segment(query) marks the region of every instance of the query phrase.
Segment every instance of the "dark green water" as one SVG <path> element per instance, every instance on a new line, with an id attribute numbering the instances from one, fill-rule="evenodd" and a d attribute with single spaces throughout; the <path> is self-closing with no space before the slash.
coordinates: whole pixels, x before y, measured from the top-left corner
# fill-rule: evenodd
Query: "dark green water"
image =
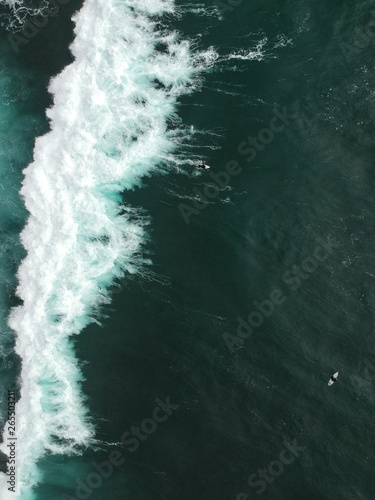
<path id="1" fill-rule="evenodd" d="M 245 1 L 221 18 L 187 14 L 170 24 L 188 37 L 198 37 L 202 48 L 213 45 L 221 57 L 205 78 L 202 91 L 184 98 L 179 113 L 185 125 L 217 133 L 217 137 L 201 135 L 192 153 L 205 156 L 214 173 L 222 171 L 230 160 L 237 161 L 242 170 L 187 225 L 178 207 L 182 203 L 192 206 L 193 188 L 203 191 L 211 179 L 207 174 L 192 176 L 174 174 L 146 179 L 142 188 L 123 196 L 128 204 L 143 207 L 151 217 L 150 239 L 145 248 L 151 253 L 156 280 L 138 277 L 125 280 L 123 289 L 103 311 L 102 326 L 90 326 L 75 341 L 86 379 L 83 387 L 97 432 L 99 450 L 86 450 L 81 457 L 45 457 L 40 465 L 46 477 L 37 490 L 37 499 L 76 498 L 150 500 L 244 500 L 257 498 L 291 500 L 370 500 L 374 495 L 373 467 L 374 355 L 374 175 L 373 171 L 374 57 L 372 40 L 343 54 L 356 32 L 368 28 L 374 2 L 333 1 L 328 4 L 312 1 Z M 237 317 L 245 318 L 256 309 L 253 302 L 268 300 L 275 289 L 286 299 L 231 353 L 222 335 L 236 335 Z M 167 399 L 179 407 L 132 452 L 120 442 L 123 434 L 153 415 L 156 398 Z M 268 128 L 276 110 L 285 108 L 295 116 L 249 163 L 237 148 L 248 136 L 257 137 L 262 129 Z M 304 271 L 298 286 L 286 281 L 295 268 L 314 256 L 319 240 L 336 242 L 311 273 Z M 112 475 L 96 488 L 93 463 L 107 461 L 114 450 L 123 457 Z M 286 441 L 299 445 L 293 462 L 278 469 L 269 464 L 278 460 Z M 224 59 L 229 55 L 246 53 L 267 37 L 263 60 Z M 250 475 L 259 481 L 259 470 L 270 468 L 277 472 L 253 487 L 246 484 Z M 337 384 L 328 389 L 327 382 L 334 371 L 341 372 Z M 93 486 L 76 494 L 77 478 Z M 283 34 L 290 42 L 275 48 Z"/>

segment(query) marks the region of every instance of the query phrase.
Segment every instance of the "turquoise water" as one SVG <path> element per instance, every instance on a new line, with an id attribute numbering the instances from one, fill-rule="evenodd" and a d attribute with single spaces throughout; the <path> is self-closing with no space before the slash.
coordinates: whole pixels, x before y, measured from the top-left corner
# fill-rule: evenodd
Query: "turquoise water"
<path id="1" fill-rule="evenodd" d="M 54 264 L 48 273 L 40 260 L 30 261 L 23 269 L 41 276 L 24 291 L 24 306 L 36 323 L 13 317 L 13 325 L 21 340 L 36 333 L 27 350 L 19 340 L 18 350 L 36 357 L 23 364 L 25 380 L 32 376 L 35 363 L 58 360 L 67 376 L 56 379 L 58 372 L 33 375 L 34 393 L 23 392 L 17 418 L 29 426 L 30 420 L 21 414 L 28 404 L 34 413 L 33 438 L 25 431 L 21 444 L 24 498 L 47 499 L 73 498 L 155 500 L 184 499 L 371 499 L 373 495 L 372 415 L 374 408 L 374 324 L 373 207 L 374 195 L 372 119 L 373 101 L 372 3 L 331 2 L 329 7 L 318 2 L 243 2 L 223 13 L 214 5 L 155 2 L 138 3 L 137 10 L 115 10 L 132 2 L 114 3 L 104 11 L 90 1 L 81 15 L 80 35 L 91 47 L 81 53 L 78 42 L 75 48 L 79 63 L 52 84 L 56 106 L 48 113 L 55 133 L 39 143 L 23 194 L 32 211 L 50 210 L 39 225 L 41 238 L 24 240 L 45 262 Z M 13 350 L 13 336 L 4 319 L 14 303 L 15 271 L 24 255 L 18 237 L 28 215 L 19 196 L 23 170 L 32 160 L 34 138 L 48 131 L 43 112 L 50 104 L 46 88 L 49 77 L 58 73 L 69 62 L 67 47 L 73 33 L 70 18 L 74 5 L 70 5 L 18 55 L 4 54 L 12 81 L 17 82 L 26 99 L 7 108 L 15 123 L 18 148 L 5 156 L 6 191 L 15 207 L 3 214 L 10 227 L 5 240 L 17 249 L 1 266 L 10 283 L 2 296 L 5 335 L 3 397 L 20 368 Z M 191 168 L 202 156 L 222 180 L 220 188 L 213 188 L 214 176 Z M 121 31 L 132 48 L 124 60 L 118 42 Z M 60 398 L 64 382 L 74 389 L 73 401 Z M 58 239 L 53 251 L 43 228 L 48 227 Z M 36 322 L 43 310 L 53 315 L 51 324 Z M 334 371 L 340 371 L 338 383 L 328 389 L 327 382 Z M 95 206 L 91 196 L 98 193 L 110 201 Z M 166 34 L 178 29 L 182 46 Z M 121 198 L 123 206 L 118 214 L 111 203 Z M 156 54 L 171 54 L 160 61 L 151 48 L 156 43 Z M 63 33 L 56 48 L 55 26 Z M 63 255 L 63 242 L 75 250 Z M 164 26 L 163 41 L 154 31 Z M 104 290 L 117 275 L 116 285 Z M 39 338 L 40 324 L 47 329 Z M 37 404 L 40 386 L 42 405 Z"/>

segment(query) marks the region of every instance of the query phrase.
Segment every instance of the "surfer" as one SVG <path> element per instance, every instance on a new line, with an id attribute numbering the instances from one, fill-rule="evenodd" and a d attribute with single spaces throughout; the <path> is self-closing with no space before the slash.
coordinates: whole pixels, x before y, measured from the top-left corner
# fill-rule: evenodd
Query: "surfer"
<path id="1" fill-rule="evenodd" d="M 328 384 L 329 385 L 331 385 L 337 381 L 339 373 L 337 371 L 336 373 L 332 375 Z"/>
<path id="2" fill-rule="evenodd" d="M 204 160 L 201 160 L 201 164 L 198 165 L 197 168 L 202 168 L 208 171 L 209 171 L 211 167 L 207 165 L 206 164 Z"/>

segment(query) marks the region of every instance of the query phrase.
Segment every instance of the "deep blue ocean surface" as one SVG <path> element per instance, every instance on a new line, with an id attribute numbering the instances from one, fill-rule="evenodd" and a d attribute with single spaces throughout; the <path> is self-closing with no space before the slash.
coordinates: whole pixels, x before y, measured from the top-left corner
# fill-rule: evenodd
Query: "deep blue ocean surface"
<path id="1" fill-rule="evenodd" d="M 177 500 L 370 500 L 374 499 L 375 301 L 374 226 L 375 2 L 292 0 L 193 2 L 166 0 L 60 0 L 44 2 L 0 0 L 1 35 L 0 48 L 0 275 L 0 423 L 3 430 L 0 460 L 0 500 Z M 9 393 L 15 389 L 17 402 L 14 415 L 9 415 Z M 329 378 L 338 370 L 338 382 L 328 388 Z M 197 168 L 203 158 L 211 171 Z"/>

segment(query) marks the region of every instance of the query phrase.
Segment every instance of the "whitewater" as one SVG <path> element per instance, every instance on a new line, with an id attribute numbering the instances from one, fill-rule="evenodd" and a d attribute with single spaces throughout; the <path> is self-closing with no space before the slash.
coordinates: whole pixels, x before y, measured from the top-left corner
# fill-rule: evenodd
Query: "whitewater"
<path id="1" fill-rule="evenodd" d="M 177 15 L 173 0 L 87 0 L 75 17 L 75 39 L 71 47 L 75 61 L 50 82 L 49 90 L 53 97 L 53 106 L 46 111 L 50 122 L 50 132 L 36 140 L 33 161 L 25 170 L 21 193 L 30 216 L 20 238 L 28 254 L 19 267 L 17 293 L 23 304 L 12 310 L 8 322 L 16 334 L 16 351 L 22 359 L 20 386 L 21 396 L 16 406 L 16 494 L 9 492 L 6 475 L 0 472 L 0 499 L 34 498 L 33 489 L 41 479 L 37 463 L 45 454 L 77 454 L 95 442 L 95 426 L 90 417 L 81 388 L 82 376 L 79 361 L 75 355 L 72 337 L 93 321 L 99 322 L 101 307 L 112 300 L 108 288 L 117 279 L 138 272 L 148 261 L 142 246 L 147 239 L 146 218 L 123 201 L 123 192 L 142 186 L 142 177 L 171 171 L 184 160 L 175 152 L 187 139 L 189 133 L 177 116 L 179 97 L 200 87 L 200 74 L 215 60 L 215 51 L 197 52 L 192 44 L 167 28 L 168 16 Z M 6 424 L 0 449 L 6 454 L 10 435 Z"/>

